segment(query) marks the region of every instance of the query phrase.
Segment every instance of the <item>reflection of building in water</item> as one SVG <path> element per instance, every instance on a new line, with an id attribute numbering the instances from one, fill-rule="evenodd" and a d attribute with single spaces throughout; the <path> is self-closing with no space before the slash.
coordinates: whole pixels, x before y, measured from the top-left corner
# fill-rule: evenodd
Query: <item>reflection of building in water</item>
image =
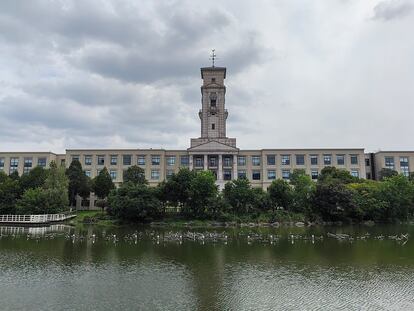
<path id="1" fill-rule="evenodd" d="M 252 186 L 267 189 L 273 180 L 279 178 L 289 180 L 290 176 L 294 169 L 304 169 L 315 181 L 323 168 L 327 166 L 333 166 L 347 170 L 354 176 L 371 179 L 378 179 L 380 169 L 385 168 L 390 168 L 407 176 L 410 172 L 414 172 L 414 151 L 405 151 L 365 153 L 363 148 L 323 148 L 301 149 L 282 149 L 278 148 L 266 149 L 244 150 L 237 148 L 236 139 L 227 137 L 227 119 L 229 114 L 226 108 L 226 87 L 224 83 L 226 76 L 226 68 L 213 66 L 201 68 L 201 108 L 199 112 L 200 124 L 200 137 L 191 139 L 189 148 L 185 150 L 143 149 L 67 149 L 65 154 L 56 154 L 48 152 L 0 152 L 0 169 L 8 174 L 17 171 L 20 175 L 28 172 L 35 166 L 47 167 L 52 160 L 62 165 L 69 166 L 72 160 L 79 160 L 87 176 L 94 177 L 106 166 L 115 184 L 119 185 L 123 179 L 123 172 L 132 165 L 137 165 L 143 168 L 150 185 L 156 185 L 178 171 L 182 166 L 194 170 L 209 170 L 216 176 L 217 184 L 222 188 L 225 182 L 240 178 L 248 178 L 251 182 Z M 89 207 L 94 207 L 94 196 L 90 197 Z M 275 133 L 275 136 L 287 135 L 283 133 Z"/>
<path id="2" fill-rule="evenodd" d="M 72 227 L 64 224 L 53 224 L 55 225 L 45 226 L 37 226 L 33 227 L 23 226 L 0 226 L 0 235 L 2 236 L 13 235 L 23 235 L 27 234 L 31 235 L 40 236 L 44 235 L 48 233 L 59 232 L 69 232 L 71 228 Z"/>

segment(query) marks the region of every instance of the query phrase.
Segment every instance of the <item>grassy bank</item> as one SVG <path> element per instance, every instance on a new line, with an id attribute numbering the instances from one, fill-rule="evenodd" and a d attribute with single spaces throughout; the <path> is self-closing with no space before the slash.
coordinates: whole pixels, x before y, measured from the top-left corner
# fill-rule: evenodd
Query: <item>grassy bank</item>
<path id="1" fill-rule="evenodd" d="M 88 225 L 93 225 L 111 227 L 119 226 L 119 222 L 115 219 L 109 216 L 106 212 L 98 211 L 77 211 L 76 214 L 77 216 L 70 221 L 70 224 L 77 226 Z"/>

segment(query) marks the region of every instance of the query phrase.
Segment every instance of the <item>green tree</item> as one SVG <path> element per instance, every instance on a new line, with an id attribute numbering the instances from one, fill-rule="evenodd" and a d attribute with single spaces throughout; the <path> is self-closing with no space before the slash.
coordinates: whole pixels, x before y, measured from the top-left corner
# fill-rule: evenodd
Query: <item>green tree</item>
<path id="1" fill-rule="evenodd" d="M 105 199 L 109 194 L 111 190 L 115 187 L 112 181 L 112 179 L 106 167 L 104 167 L 100 172 L 98 176 L 94 179 L 93 185 L 94 193 L 101 199 Z"/>
<path id="2" fill-rule="evenodd" d="M 12 180 L 16 180 L 19 181 L 20 179 L 20 177 L 17 170 L 13 171 L 9 176 Z"/>
<path id="3" fill-rule="evenodd" d="M 6 179 L 2 176 L 3 181 L 0 184 L 0 214 L 14 214 L 15 212 L 16 203 L 19 198 L 21 194 L 21 190 L 20 185 L 18 180 L 11 179 L 8 175 Z"/>
<path id="4" fill-rule="evenodd" d="M 269 197 L 273 211 L 277 208 L 282 208 L 288 210 L 290 210 L 292 206 L 293 195 L 291 185 L 290 187 L 289 183 L 282 179 L 275 179 L 267 189 Z"/>
<path id="5" fill-rule="evenodd" d="M 155 188 L 151 188 L 145 184 L 139 183 L 127 182 L 122 184 L 119 188 L 111 191 L 108 198 L 108 213 L 124 221 L 133 222 L 150 221 L 161 217 L 163 209 L 162 203 L 157 199 L 155 192 Z"/>
<path id="6" fill-rule="evenodd" d="M 129 182 L 131 182 L 135 184 L 148 184 L 148 182 L 145 177 L 145 171 L 141 167 L 134 165 L 130 167 L 124 172 L 123 179 L 124 183 Z"/>
<path id="7" fill-rule="evenodd" d="M 379 199 L 383 201 L 388 203 L 387 208 L 385 212 L 385 221 L 406 220 L 409 215 L 413 215 L 414 204 L 414 184 L 408 180 L 409 179 L 402 175 L 396 175 L 398 176 L 387 177 L 384 181 L 380 183 Z"/>
<path id="8" fill-rule="evenodd" d="M 218 189 L 215 183 L 216 179 L 212 172 L 208 171 L 201 171 L 196 173 L 195 177 L 191 181 L 189 189 L 189 195 L 188 204 L 184 212 L 197 218 L 204 218 L 210 213 L 209 208 L 209 203 L 212 199 L 216 197 L 218 193 Z"/>
<path id="9" fill-rule="evenodd" d="M 174 206 L 183 206 L 188 204 L 190 196 L 190 186 L 192 182 L 196 175 L 196 171 L 191 171 L 186 168 L 181 168 L 177 174 L 173 174 L 167 181 L 160 184 L 160 190 L 161 196 L 163 201 L 168 203 Z"/>
<path id="10" fill-rule="evenodd" d="M 318 183 L 327 183 L 332 182 L 345 184 L 354 183 L 359 181 L 359 178 L 351 175 L 350 172 L 344 169 L 339 169 L 335 167 L 334 167 L 329 166 L 322 169 L 320 174 L 318 178 Z"/>
<path id="11" fill-rule="evenodd" d="M 316 187 L 316 184 L 312 180 L 309 175 L 306 174 L 305 170 L 301 169 L 295 169 L 291 175 L 290 182 L 293 187 L 292 195 L 293 207 L 292 209 L 296 212 L 305 213 L 309 214 L 311 211 L 311 200 Z"/>
<path id="12" fill-rule="evenodd" d="M 352 217 L 356 212 L 356 207 L 353 198 L 353 191 L 345 186 L 343 183 L 329 181 L 331 182 L 318 182 L 316 188 L 312 201 L 313 211 L 313 217 L 320 215 L 324 221 L 345 221 Z"/>
<path id="13" fill-rule="evenodd" d="M 361 220 L 384 221 L 386 212 L 388 208 L 389 203 L 381 199 L 380 194 L 380 189 L 381 183 L 376 181 L 367 180 L 362 183 L 349 184 L 348 187 L 354 191 L 353 196 L 353 202 L 356 206 L 355 215 L 353 215 L 353 218 Z"/>
<path id="14" fill-rule="evenodd" d="M 381 181 L 389 177 L 397 176 L 398 174 L 398 172 L 392 169 L 388 168 L 383 168 L 379 171 L 379 175 L 378 176 Z"/>
<path id="15" fill-rule="evenodd" d="M 256 206 L 257 200 L 257 196 L 251 186 L 249 180 L 245 179 L 238 179 L 226 183 L 223 192 L 224 198 L 231 207 L 233 212 L 239 215 L 246 214 L 252 211 Z"/>
<path id="16" fill-rule="evenodd" d="M 42 167 L 38 166 L 34 168 L 27 174 L 25 174 L 20 177 L 20 183 L 22 190 L 23 191 L 29 189 L 33 189 L 41 187 L 43 187 L 46 179 L 48 175 L 48 170 L 46 170 Z"/>
<path id="17" fill-rule="evenodd" d="M 68 193 L 68 188 L 69 182 L 65 172 L 65 168 L 61 166 L 59 168 L 53 160 L 50 165 L 48 176 L 45 181 L 44 186 L 45 196 L 47 201 L 45 205 L 46 206 L 45 211 L 47 213 L 55 213 L 63 211 L 68 209 L 69 204 Z"/>
<path id="18" fill-rule="evenodd" d="M 17 214 L 43 214 L 48 213 L 47 207 L 48 205 L 49 199 L 45 190 L 41 188 L 28 188 L 24 193 L 21 198 L 17 201 L 16 208 Z M 52 213 L 55 211 L 51 212 Z"/>
<path id="19" fill-rule="evenodd" d="M 81 163 L 77 160 L 73 160 L 70 165 L 66 172 L 69 181 L 68 192 L 70 205 L 72 206 L 76 205 L 76 198 L 78 194 L 83 197 L 87 197 L 91 191 L 91 187 L 89 179 L 85 174 L 82 168 Z"/>

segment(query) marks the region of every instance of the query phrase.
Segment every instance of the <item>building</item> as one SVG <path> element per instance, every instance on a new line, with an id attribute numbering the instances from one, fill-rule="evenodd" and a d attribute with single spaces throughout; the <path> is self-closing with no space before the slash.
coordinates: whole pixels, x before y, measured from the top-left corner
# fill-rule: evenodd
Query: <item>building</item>
<path id="1" fill-rule="evenodd" d="M 51 160 L 68 167 L 72 160 L 76 159 L 80 161 L 86 174 L 92 178 L 98 175 L 100 170 L 106 167 L 110 173 L 114 182 L 119 185 L 122 181 L 124 170 L 133 165 L 138 165 L 145 170 L 146 177 L 151 185 L 155 185 L 177 172 L 182 167 L 186 167 L 196 170 L 211 170 L 217 178 L 217 183 L 221 189 L 227 181 L 243 177 L 248 178 L 255 187 L 267 188 L 274 179 L 281 178 L 288 180 L 293 169 L 304 169 L 315 181 L 322 169 L 327 166 L 333 166 L 348 170 L 353 176 L 372 179 L 378 179 L 380 170 L 384 168 L 390 168 L 406 175 L 414 171 L 414 151 L 382 151 L 375 153 L 364 153 L 364 148 L 338 149 L 273 149 L 241 150 L 237 147 L 236 138 L 227 138 L 226 127 L 226 122 L 228 114 L 225 103 L 226 88 L 224 82 L 226 78 L 226 68 L 213 66 L 201 68 L 202 85 L 201 89 L 202 99 L 199 113 L 201 129 L 201 136 L 190 140 L 190 147 L 186 150 L 142 149 L 68 149 L 65 154 L 56 154 L 49 152 L 0 152 L 0 170 L 9 174 L 16 171 L 21 175 L 27 173 L 35 166 L 48 167 Z"/>

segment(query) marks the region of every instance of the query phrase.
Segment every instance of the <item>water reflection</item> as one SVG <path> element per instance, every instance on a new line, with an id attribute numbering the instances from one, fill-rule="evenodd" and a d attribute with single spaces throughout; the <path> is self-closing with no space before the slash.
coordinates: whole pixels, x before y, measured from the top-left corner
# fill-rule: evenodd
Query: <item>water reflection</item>
<path id="1" fill-rule="evenodd" d="M 135 228 L 104 230 L 94 227 L 78 228 L 62 225 L 55 225 L 48 227 L 27 228 L 0 227 L 0 298 L 4 309 L 57 309 L 83 310 L 87 305 L 89 309 L 110 310 L 116 309 L 165 310 L 200 310 L 351 309 L 412 309 L 414 305 L 413 297 L 407 293 L 413 292 L 414 246 L 410 238 L 414 232 L 411 226 L 342 227 L 338 228 L 259 228 L 195 230 L 169 230 L 146 228 Z M 43 297 L 37 298 L 40 291 Z"/>

